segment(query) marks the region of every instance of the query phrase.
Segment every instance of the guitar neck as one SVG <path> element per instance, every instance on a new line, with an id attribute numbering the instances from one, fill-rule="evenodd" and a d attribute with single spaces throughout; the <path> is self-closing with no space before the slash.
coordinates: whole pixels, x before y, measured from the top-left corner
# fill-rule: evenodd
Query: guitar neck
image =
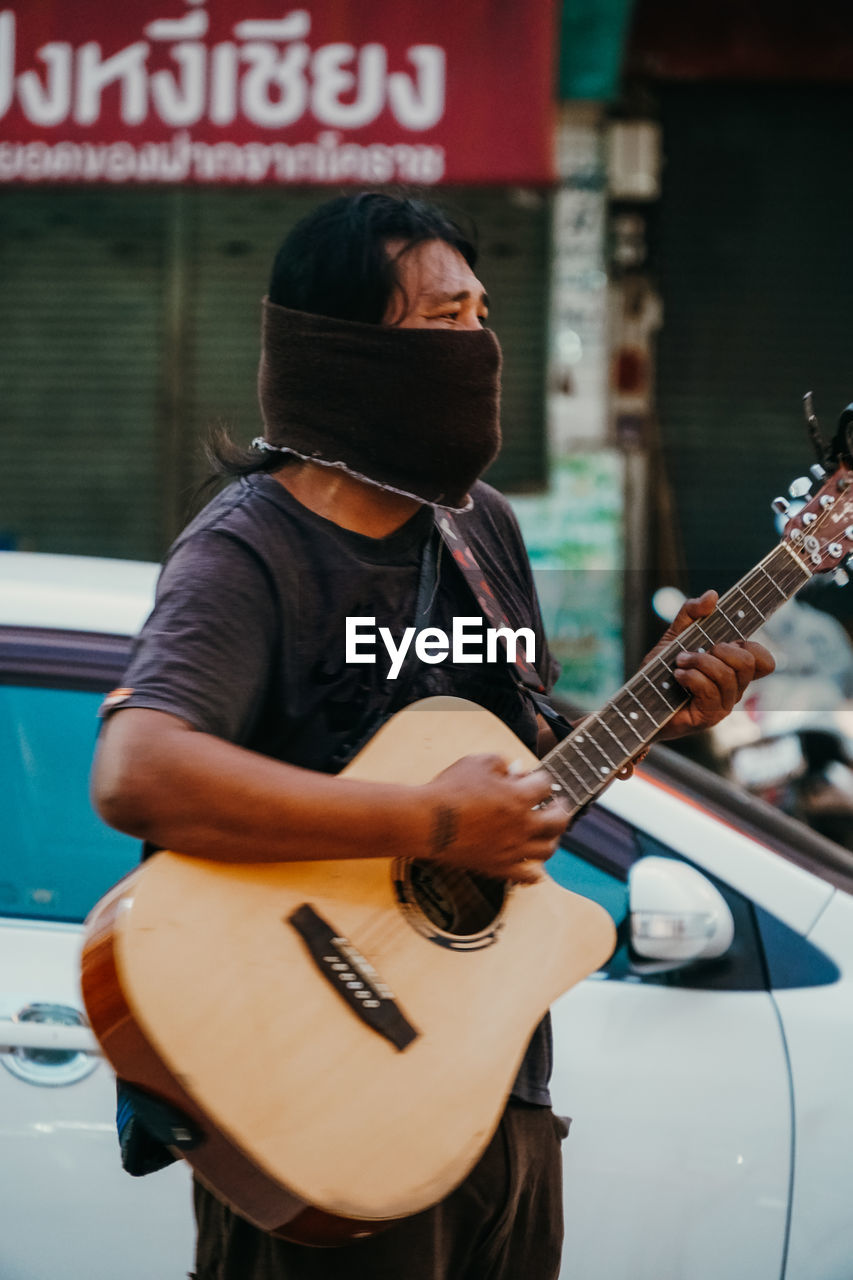
<path id="1" fill-rule="evenodd" d="M 673 676 L 675 659 L 680 651 L 704 651 L 721 642 L 743 640 L 752 635 L 775 610 L 794 595 L 813 575 L 799 557 L 784 541 L 720 599 L 714 613 L 692 624 L 640 669 L 600 711 L 588 717 L 540 762 L 554 778 L 572 814 L 594 799 L 623 767 L 648 746 L 662 728 L 689 699 Z"/>

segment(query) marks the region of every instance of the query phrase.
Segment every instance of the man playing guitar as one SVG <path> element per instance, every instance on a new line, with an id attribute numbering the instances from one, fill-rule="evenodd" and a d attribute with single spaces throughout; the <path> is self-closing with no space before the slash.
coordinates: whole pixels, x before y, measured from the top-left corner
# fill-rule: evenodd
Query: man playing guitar
<path id="1" fill-rule="evenodd" d="M 516 773 L 496 755 L 467 755 L 425 783 L 364 781 L 335 776 L 393 710 L 425 696 L 453 693 L 490 709 L 537 755 L 554 740 L 506 663 L 408 661 L 393 682 L 382 665 L 345 662 L 346 618 L 368 617 L 397 639 L 415 620 L 450 631 L 453 618 L 473 613 L 470 587 L 435 532 L 435 512 L 450 508 L 512 627 L 533 629 L 539 680 L 548 689 L 555 676 L 520 535 L 506 500 L 477 479 L 498 451 L 499 348 L 485 324 L 489 307 L 472 246 L 458 226 L 431 204 L 366 193 L 324 204 L 293 230 L 277 255 L 265 305 L 260 393 L 265 432 L 248 452 L 221 438 L 215 450 L 219 471 L 234 478 L 177 539 L 165 562 L 153 613 L 137 642 L 120 696 L 112 699 L 97 753 L 93 788 L 105 821 L 160 848 L 230 863 L 363 859 L 391 846 L 415 857 L 524 885 L 537 882 L 567 820 L 543 772 Z M 261 1231 L 197 1181 L 197 1280 L 277 1280 L 291 1277 L 550 1280 L 559 1272 L 561 1233 L 560 1132 L 549 1107 L 550 1036 L 547 1018 L 534 1032 L 496 1134 L 467 1178 L 446 1199 L 372 1237 L 329 1249 L 310 1248 Z M 772 657 L 759 645 L 745 641 L 679 655 L 674 677 L 691 700 L 669 720 L 666 737 L 712 726 L 729 713 L 752 679 L 772 670 Z M 686 602 L 669 635 L 712 613 L 715 593 Z"/>

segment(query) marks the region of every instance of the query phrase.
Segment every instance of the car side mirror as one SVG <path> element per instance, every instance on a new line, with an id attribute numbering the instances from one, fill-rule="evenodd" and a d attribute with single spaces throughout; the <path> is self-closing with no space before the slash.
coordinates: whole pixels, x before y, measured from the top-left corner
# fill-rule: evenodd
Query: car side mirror
<path id="1" fill-rule="evenodd" d="M 676 859 L 657 856 L 647 856 L 637 861 L 629 871 L 629 919 L 631 951 L 639 962 L 638 969 L 665 971 L 688 963 L 716 958 L 725 954 L 734 939 L 734 921 L 728 904 L 713 884 L 698 870 Z"/>

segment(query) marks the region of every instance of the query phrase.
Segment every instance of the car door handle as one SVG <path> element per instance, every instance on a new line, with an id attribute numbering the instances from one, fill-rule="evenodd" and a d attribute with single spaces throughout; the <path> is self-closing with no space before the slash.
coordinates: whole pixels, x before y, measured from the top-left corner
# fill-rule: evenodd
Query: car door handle
<path id="1" fill-rule="evenodd" d="M 0 1018 L 0 1053 L 7 1053 L 19 1048 L 35 1050 L 59 1050 L 92 1053 L 100 1053 L 100 1049 L 91 1029 L 85 1026 L 68 1026 L 44 1023 L 22 1023 Z"/>
<path id="2" fill-rule="evenodd" d="M 0 1018 L 0 1063 L 14 1076 L 31 1084 L 52 1086 L 72 1084 L 83 1079 L 96 1069 L 101 1057 L 99 1047 L 83 1013 L 73 1006 L 44 1002 L 34 1002 L 21 1009 L 11 1018 Z"/>

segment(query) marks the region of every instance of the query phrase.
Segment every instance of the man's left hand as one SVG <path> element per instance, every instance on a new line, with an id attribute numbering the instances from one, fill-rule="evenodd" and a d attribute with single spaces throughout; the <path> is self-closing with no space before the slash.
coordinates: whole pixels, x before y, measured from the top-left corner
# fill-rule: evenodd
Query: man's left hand
<path id="1" fill-rule="evenodd" d="M 721 642 L 706 652 L 680 652 L 676 658 L 674 675 L 684 692 L 690 695 L 690 701 L 673 716 L 660 734 L 660 738 L 670 738 L 713 727 L 728 715 L 739 700 L 752 680 L 764 677 L 774 671 L 775 663 L 773 657 L 765 647 L 753 641 Z M 717 606 L 718 593 L 710 589 L 700 597 L 686 600 L 661 640 L 647 656 L 643 664 L 656 656 L 677 636 L 694 622 L 710 615 Z"/>

